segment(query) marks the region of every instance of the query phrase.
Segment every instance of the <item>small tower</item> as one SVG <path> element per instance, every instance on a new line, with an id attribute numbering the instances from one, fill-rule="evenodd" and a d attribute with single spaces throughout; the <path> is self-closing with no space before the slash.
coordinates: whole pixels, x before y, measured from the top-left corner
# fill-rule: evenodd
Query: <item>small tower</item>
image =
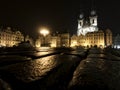
<path id="1" fill-rule="evenodd" d="M 90 24 L 93 26 L 97 26 L 97 18 L 96 11 L 92 10 L 90 14 L 89 20 L 90 18 Z"/>
<path id="2" fill-rule="evenodd" d="M 82 14 L 80 14 L 78 22 L 78 26 L 77 35 L 80 35 L 80 31 L 83 26 L 84 22 L 84 18 L 83 20 L 84 15 Z"/>

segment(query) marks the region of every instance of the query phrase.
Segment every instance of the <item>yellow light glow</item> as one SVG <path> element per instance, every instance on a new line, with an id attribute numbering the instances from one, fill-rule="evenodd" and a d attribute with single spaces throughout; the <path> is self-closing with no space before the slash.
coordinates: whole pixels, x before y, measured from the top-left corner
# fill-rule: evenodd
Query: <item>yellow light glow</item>
<path id="1" fill-rule="evenodd" d="M 71 43 L 71 47 L 77 46 L 77 41 L 76 40 Z"/>
<path id="2" fill-rule="evenodd" d="M 83 46 L 86 46 L 90 44 L 87 42 L 83 44 L 85 45 Z"/>
<path id="3" fill-rule="evenodd" d="M 45 28 L 44 28 L 40 30 L 40 35 L 41 33 L 44 37 L 45 36 L 49 34 L 49 30 Z"/>
<path id="4" fill-rule="evenodd" d="M 56 44 L 51 44 L 51 47 L 56 47 Z"/>

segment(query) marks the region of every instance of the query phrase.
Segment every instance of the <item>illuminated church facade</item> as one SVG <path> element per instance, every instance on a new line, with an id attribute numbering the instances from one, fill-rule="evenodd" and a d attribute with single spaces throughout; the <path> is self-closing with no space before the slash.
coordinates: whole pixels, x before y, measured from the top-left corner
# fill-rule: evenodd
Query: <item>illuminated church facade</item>
<path id="1" fill-rule="evenodd" d="M 78 22 L 77 35 L 73 35 L 71 38 L 71 47 L 77 46 L 81 46 L 90 47 L 95 46 L 103 48 L 107 46 L 111 46 L 112 44 L 112 33 L 110 29 L 102 30 L 98 29 L 98 28 L 97 24 L 98 26 L 97 19 L 97 15 L 95 11 L 91 11 L 89 18 L 85 19 L 83 14 L 80 14 L 80 16 Z"/>
<path id="2" fill-rule="evenodd" d="M 88 33 L 89 32 L 91 32 L 98 31 L 97 22 L 97 16 L 95 11 L 91 11 L 90 17 L 88 18 L 84 18 L 84 15 L 82 14 L 80 14 L 78 22 L 78 26 L 77 35 L 79 36 L 80 35 L 84 35 Z"/>

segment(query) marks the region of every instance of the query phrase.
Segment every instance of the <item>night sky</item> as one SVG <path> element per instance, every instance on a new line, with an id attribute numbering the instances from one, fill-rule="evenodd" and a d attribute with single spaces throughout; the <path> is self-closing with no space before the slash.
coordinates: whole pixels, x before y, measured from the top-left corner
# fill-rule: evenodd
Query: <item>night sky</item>
<path id="1" fill-rule="evenodd" d="M 39 28 L 43 26 L 49 28 L 51 32 L 57 31 L 60 32 L 69 32 L 72 34 L 76 34 L 77 28 L 77 21 L 80 13 L 82 12 L 86 15 L 88 16 L 91 10 L 94 9 L 97 11 L 98 19 L 98 25 L 99 29 L 103 29 L 103 30 L 108 28 L 112 30 L 114 34 L 119 33 L 120 33 L 120 5 L 119 0 L 112 0 L 114 1 L 108 0 L 77 0 L 79 1 L 71 0 L 48 0 L 38 0 L 40 1 L 32 0 L 4 0 L 0 1 L 0 26 L 10 26 L 16 28 L 17 28 L 25 34 L 28 34 L 33 37 L 37 37 Z"/>

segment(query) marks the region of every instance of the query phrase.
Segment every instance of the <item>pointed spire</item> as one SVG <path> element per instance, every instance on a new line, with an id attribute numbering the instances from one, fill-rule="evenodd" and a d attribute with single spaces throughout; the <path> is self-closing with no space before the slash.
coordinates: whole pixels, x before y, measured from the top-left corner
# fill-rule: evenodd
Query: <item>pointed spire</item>
<path id="1" fill-rule="evenodd" d="M 95 0 L 91 0 L 91 10 L 90 15 L 92 16 L 96 16 L 96 9 L 95 4 Z"/>
<path id="2" fill-rule="evenodd" d="M 95 16 L 96 15 L 96 11 L 94 10 L 93 9 L 90 13 L 91 16 Z"/>
<path id="3" fill-rule="evenodd" d="M 80 19 L 83 19 L 84 15 L 82 12 L 79 16 Z"/>

